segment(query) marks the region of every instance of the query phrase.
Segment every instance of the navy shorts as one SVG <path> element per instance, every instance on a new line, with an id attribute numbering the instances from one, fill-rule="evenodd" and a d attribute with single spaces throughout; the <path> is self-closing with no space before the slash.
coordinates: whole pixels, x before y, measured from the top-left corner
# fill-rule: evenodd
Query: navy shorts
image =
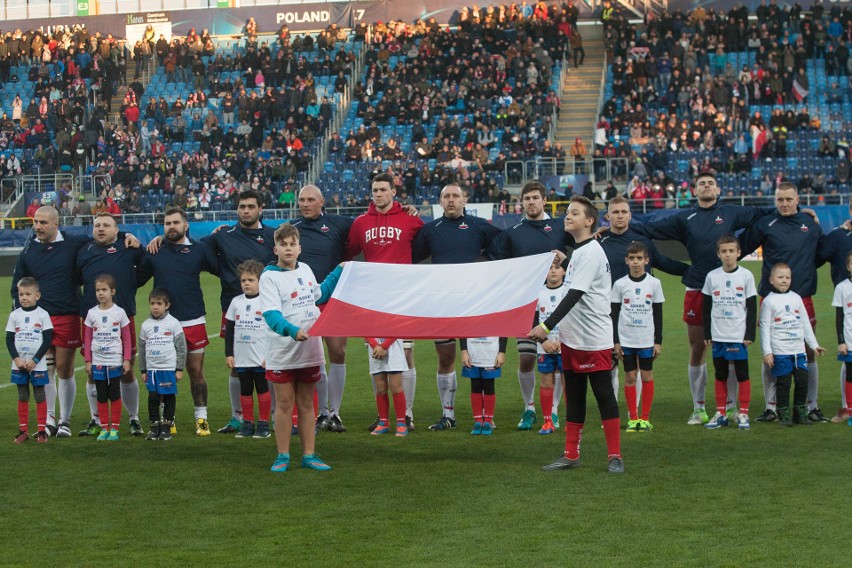
<path id="1" fill-rule="evenodd" d="M 501 377 L 501 369 L 497 368 L 486 368 L 474 366 L 470 367 L 466 367 L 462 366 L 462 376 L 473 379 L 495 379 Z"/>
<path id="2" fill-rule="evenodd" d="M 554 373 L 557 371 L 561 372 L 562 368 L 561 353 L 549 354 L 538 354 L 537 365 L 538 371 L 541 373 Z"/>
<path id="3" fill-rule="evenodd" d="M 110 379 L 114 379 L 120 377 L 124 374 L 121 366 L 92 365 L 92 377 L 93 381 L 102 381 Z"/>
<path id="4" fill-rule="evenodd" d="M 150 393 L 155 393 L 163 395 L 177 394 L 177 380 L 175 371 L 159 370 L 148 370 L 146 374 L 145 386 Z"/>
<path id="5" fill-rule="evenodd" d="M 11 375 L 11 383 L 19 385 L 25 385 L 30 383 L 34 386 L 43 386 L 47 385 L 49 381 L 48 372 L 46 371 L 35 371 L 27 372 L 19 370 L 12 370 Z"/>
<path id="6" fill-rule="evenodd" d="M 728 361 L 747 360 L 748 358 L 748 354 L 746 346 L 742 343 L 729 343 L 712 341 L 712 355 L 713 359 L 721 358 Z"/>
<path id="7" fill-rule="evenodd" d="M 806 353 L 795 355 L 774 355 L 774 365 L 772 368 L 772 374 L 775 378 L 792 374 L 795 368 L 801 369 L 808 372 L 808 365 Z"/>

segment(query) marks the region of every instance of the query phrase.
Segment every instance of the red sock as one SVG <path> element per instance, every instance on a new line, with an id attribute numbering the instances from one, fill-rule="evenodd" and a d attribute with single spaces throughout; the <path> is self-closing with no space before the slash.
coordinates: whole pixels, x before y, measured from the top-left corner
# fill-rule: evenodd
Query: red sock
<path id="1" fill-rule="evenodd" d="M 243 420 L 253 422 L 254 420 L 254 401 L 252 395 L 246 396 L 240 395 L 240 400 L 243 416 Z"/>
<path id="2" fill-rule="evenodd" d="M 46 428 L 47 412 L 47 401 L 36 402 L 37 427 L 39 432 L 43 432 Z"/>
<path id="3" fill-rule="evenodd" d="M 108 402 L 102 402 L 98 401 L 97 405 L 98 411 L 98 417 L 100 421 L 100 425 L 103 429 L 108 428 L 109 418 L 109 411 Z"/>
<path id="4" fill-rule="evenodd" d="M 852 382 L 848 381 L 844 385 L 847 404 L 847 411 L 852 413 Z"/>
<path id="5" fill-rule="evenodd" d="M 405 394 L 402 390 L 398 393 L 393 393 L 393 402 L 394 410 L 397 421 L 402 420 L 404 421 L 406 414 L 406 401 Z"/>
<path id="6" fill-rule="evenodd" d="M 18 401 L 18 408 L 19 430 L 23 432 L 28 432 L 29 401 Z"/>
<path id="7" fill-rule="evenodd" d="M 630 420 L 638 420 L 637 409 L 637 390 L 636 385 L 625 385 L 624 388 L 626 403 Z M 643 391 L 643 400 L 644 398 L 644 389 Z"/>
<path id="8" fill-rule="evenodd" d="M 739 409 L 740 413 L 748 414 L 751 395 L 751 384 L 749 379 L 738 383 Z"/>
<path id="9" fill-rule="evenodd" d="M 268 422 L 270 420 L 271 410 L 271 394 L 268 392 L 258 394 L 259 420 Z M 245 406 L 243 402 L 244 418 L 245 416 Z"/>
<path id="10" fill-rule="evenodd" d="M 483 394 L 479 392 L 471 392 L 471 406 L 473 414 L 474 421 L 478 422 L 482 422 L 483 416 L 483 411 L 484 405 Z"/>
<path id="11" fill-rule="evenodd" d="M 620 444 L 620 420 L 617 418 L 613 418 L 602 421 L 605 435 L 608 454 L 608 458 L 621 457 Z"/>
<path id="12" fill-rule="evenodd" d="M 313 404 L 314 416 L 318 416 L 318 410 L 319 406 L 318 401 L 318 394 L 316 390 L 317 389 L 314 389 L 313 398 Z"/>
<path id="13" fill-rule="evenodd" d="M 566 437 L 564 454 L 566 458 L 573 459 L 579 459 L 580 453 L 580 444 L 582 436 L 583 424 L 581 423 L 577 423 L 567 422 L 565 427 Z"/>
<path id="14" fill-rule="evenodd" d="M 715 379 L 715 390 L 716 406 L 717 412 L 724 414 L 726 413 L 727 397 L 728 392 L 726 380 Z"/>
<path id="15" fill-rule="evenodd" d="M 379 419 L 385 421 L 383 422 L 388 422 L 389 406 L 389 401 L 387 393 L 382 394 L 377 394 L 376 397 L 377 407 Z"/>
<path id="16" fill-rule="evenodd" d="M 489 422 L 493 422 L 494 413 L 496 401 L 496 395 L 492 394 L 483 394 L 484 406 L 484 421 Z"/>
<path id="17" fill-rule="evenodd" d="M 649 417 L 654 395 L 654 381 L 642 382 L 642 390 L 641 405 L 642 409 L 641 414 L 641 419 L 648 421 Z"/>
<path id="18" fill-rule="evenodd" d="M 111 402 L 111 428 L 118 431 L 121 419 L 122 411 L 122 401 L 120 397 L 116 400 Z"/>
<path id="19" fill-rule="evenodd" d="M 554 390 L 551 386 L 551 388 L 540 387 L 540 401 L 541 409 L 543 416 L 548 417 L 552 414 L 553 402 L 553 394 Z"/>

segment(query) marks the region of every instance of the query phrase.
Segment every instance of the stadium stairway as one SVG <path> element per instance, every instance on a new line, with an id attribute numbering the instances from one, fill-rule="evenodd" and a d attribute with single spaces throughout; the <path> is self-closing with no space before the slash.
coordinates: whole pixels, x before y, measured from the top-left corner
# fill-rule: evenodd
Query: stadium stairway
<path id="1" fill-rule="evenodd" d="M 569 68 L 563 71 L 560 116 L 557 127 L 556 138 L 569 153 L 576 137 L 582 137 L 588 151 L 593 150 L 593 138 L 596 119 L 600 103 L 599 98 L 604 67 L 605 51 L 602 39 L 603 35 L 603 27 L 596 24 L 581 27 L 585 57 L 584 63 L 578 68 L 573 67 L 573 58 L 569 58 Z"/>

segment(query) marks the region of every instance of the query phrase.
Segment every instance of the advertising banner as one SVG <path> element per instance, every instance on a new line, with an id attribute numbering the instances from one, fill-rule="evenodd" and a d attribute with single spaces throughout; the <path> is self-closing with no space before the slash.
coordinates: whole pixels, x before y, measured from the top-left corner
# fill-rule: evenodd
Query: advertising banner
<path id="1" fill-rule="evenodd" d="M 155 42 L 162 34 L 168 42 L 172 37 L 172 24 L 169 12 L 157 12 L 155 13 L 140 13 L 126 14 L 125 37 L 129 46 L 133 45 L 144 37 L 145 31 L 148 25 L 153 26 Z"/>

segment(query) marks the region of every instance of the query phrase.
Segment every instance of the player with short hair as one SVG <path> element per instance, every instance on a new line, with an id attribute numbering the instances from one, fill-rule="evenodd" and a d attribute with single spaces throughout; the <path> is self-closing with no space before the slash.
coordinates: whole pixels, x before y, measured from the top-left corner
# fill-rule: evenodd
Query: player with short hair
<path id="1" fill-rule="evenodd" d="M 80 286 L 75 268 L 77 252 L 90 241 L 85 235 L 76 235 L 59 230 L 58 210 L 52 206 L 43 206 L 36 211 L 33 221 L 34 238 L 26 244 L 19 257 L 13 274 L 11 291 L 13 299 L 17 302 L 17 284 L 20 279 L 28 276 L 36 279 L 39 283 L 41 294 L 40 306 L 50 315 L 54 330 L 51 349 L 46 356 L 49 383 L 44 387 L 48 410 L 47 423 L 47 433 L 53 432 L 57 437 L 68 437 L 72 435 L 70 425 L 71 414 L 76 393 L 76 383 L 74 379 L 74 362 L 76 351 L 81 345 Z M 123 238 L 127 247 L 139 246 L 139 242 L 133 235 L 119 233 L 119 238 Z M 55 409 L 58 385 L 60 413 L 58 424 L 55 418 Z M 54 382 L 54 373 L 59 380 Z"/>
<path id="2" fill-rule="evenodd" d="M 769 276 L 771 268 L 781 261 L 789 266 L 793 274 L 791 289 L 800 296 L 808 312 L 810 322 L 815 330 L 816 320 L 812 297 L 817 291 L 817 256 L 825 237 L 818 221 L 798 209 L 799 198 L 796 186 L 788 182 L 781 182 L 776 189 L 775 196 L 776 211 L 759 219 L 742 234 L 743 254 L 748 254 L 761 246 L 763 259 L 761 279 L 758 289 L 759 296 L 764 297 L 770 292 Z M 808 398 L 809 416 L 812 422 L 829 422 L 820 409 L 817 402 L 818 388 L 818 366 L 813 352 L 806 346 L 809 370 Z M 759 422 L 775 420 L 775 381 L 769 368 L 765 364 L 762 368 L 762 381 L 766 404 L 764 412 L 755 420 Z"/>
<path id="3" fill-rule="evenodd" d="M 555 250 L 562 252 L 573 246 L 574 240 L 558 219 L 551 218 L 544 212 L 547 201 L 545 185 L 538 181 L 530 181 L 521 189 L 521 200 L 525 216 L 520 223 L 503 231 L 495 246 L 493 259 L 504 259 L 543 253 Z M 537 421 L 535 410 L 535 368 L 537 356 L 537 347 L 534 342 L 526 338 L 518 338 L 517 345 L 519 358 L 518 377 L 525 408 L 518 424 L 518 430 L 530 430 Z"/>
<path id="4" fill-rule="evenodd" d="M 769 282 L 773 288 L 761 303 L 760 316 L 761 344 L 765 364 L 770 368 L 777 381 L 776 391 L 780 424 L 784 426 L 792 426 L 794 422 L 805 425 L 812 424 L 808 416 L 807 402 L 808 380 L 808 368 L 805 350 L 805 342 L 818 355 L 822 355 L 825 349 L 819 346 L 812 328 L 807 320 L 807 310 L 800 296 L 791 290 L 792 272 L 786 263 L 776 263 L 771 270 Z M 789 401 L 790 387 L 792 377 L 795 377 L 794 401 L 792 414 Z"/>
<path id="5" fill-rule="evenodd" d="M 845 370 L 844 376 L 845 380 L 843 387 L 844 395 L 844 405 L 848 405 L 852 399 L 852 350 L 849 349 L 849 345 L 852 341 L 852 250 L 845 256 L 849 276 L 837 285 L 835 289 L 832 304 L 836 309 L 836 329 L 838 341 L 838 358 Z M 850 418 L 850 407 L 845 407 L 848 425 L 852 426 L 852 418 Z"/>
<path id="6" fill-rule="evenodd" d="M 167 441 L 171 439 L 176 407 L 177 384 L 182 378 L 186 362 L 187 348 L 183 325 L 168 312 L 171 306 L 169 292 L 164 288 L 155 287 L 148 296 L 150 315 L 141 325 L 139 336 L 139 367 L 141 379 L 145 384 L 149 394 L 148 405 L 150 424 L 147 440 Z"/>
<path id="7" fill-rule="evenodd" d="M 203 373 L 204 351 L 209 342 L 206 329 L 206 313 L 199 275 L 204 271 L 219 276 L 218 258 L 212 249 L 203 242 L 190 240 L 188 236 L 189 226 L 185 212 L 179 208 L 171 207 L 166 209 L 163 222 L 165 239 L 162 246 L 156 254 L 148 252 L 139 269 L 139 281 L 141 286 L 153 276 L 155 288 L 163 288 L 167 290 L 172 301 L 171 315 L 180 321 L 183 327 L 187 346 L 186 369 L 189 375 L 194 407 L 196 436 L 209 436 L 210 432 L 207 416 L 207 384 Z"/>
<path id="8" fill-rule="evenodd" d="M 625 374 L 625 396 L 628 412 L 627 432 L 649 432 L 653 427 L 649 419 L 654 394 L 653 362 L 661 354 L 663 320 L 662 305 L 665 300 L 660 281 L 644 270 L 650 261 L 645 243 L 635 241 L 628 246 L 624 260 L 630 272 L 613 283 L 611 296 L 614 337 L 614 352 L 623 362 Z M 637 368 L 642 372 L 642 412 L 640 418 L 637 407 Z"/>
<path id="9" fill-rule="evenodd" d="M 413 262 L 418 263 L 430 258 L 432 264 L 454 264 L 475 262 L 483 256 L 489 258 L 494 251 L 488 251 L 501 233 L 500 229 L 484 219 L 468 214 L 465 208 L 469 193 L 456 183 L 443 186 L 440 196 L 440 201 L 443 211 L 442 216 L 424 225 L 415 238 L 413 245 Z M 442 416 L 428 430 L 441 431 L 455 428 L 455 402 L 457 387 L 457 379 L 455 371 L 456 355 L 455 339 L 439 339 L 434 342 L 438 358 L 437 383 L 439 396 L 442 406 Z"/>
<path id="10" fill-rule="evenodd" d="M 750 402 L 751 390 L 749 376 L 747 347 L 753 343 L 756 335 L 757 295 L 753 274 L 736 263 L 741 251 L 738 239 L 731 235 L 725 235 L 717 240 L 717 253 L 723 266 L 708 273 L 703 290 L 703 323 L 706 345 L 711 346 L 715 373 L 716 413 L 704 427 L 708 429 L 717 429 L 728 425 L 727 411 L 729 362 L 734 362 L 738 384 L 738 412 L 735 420 L 739 430 L 748 430 L 750 426 L 748 411 Z"/>
<path id="11" fill-rule="evenodd" d="M 315 417 L 313 413 L 314 386 L 320 377 L 320 368 L 325 362 L 321 338 L 309 336 L 309 330 L 319 316 L 317 304 L 326 302 L 330 297 L 343 269 L 338 267 L 319 285 L 309 265 L 298 262 L 300 251 L 298 228 L 286 222 L 275 231 L 275 243 L 278 262 L 265 267 L 260 280 L 260 300 L 264 319 L 273 333 L 269 338 L 266 360 L 267 378 L 274 386 L 278 416 L 291 416 L 294 402 L 299 408 L 299 434 L 303 449 L 302 468 L 325 471 L 331 468 L 314 453 L 315 439 Z M 289 469 L 290 461 L 289 451 L 291 432 L 290 428 L 275 428 L 278 455 L 271 469 L 275 472 L 284 472 Z"/>
<path id="12" fill-rule="evenodd" d="M 557 324 L 556 328 L 550 329 L 547 338 L 537 346 L 537 368 L 541 378 L 539 390 L 539 399 L 542 413 L 544 417 L 543 424 L 539 431 L 539 435 L 549 435 L 559 428 L 558 410 L 563 390 L 563 372 L 560 351 L 559 330 Z M 560 303 L 569 289 L 569 283 L 565 281 L 565 271 L 558 258 L 554 258 L 537 303 L 534 325 L 537 325 L 549 317 Z"/>
<path id="13" fill-rule="evenodd" d="M 543 322 L 531 330 L 528 336 L 538 342 L 545 340 L 550 329 L 559 323 L 567 409 L 565 450 L 563 456 L 542 468 L 546 471 L 576 468 L 580 466 L 580 443 L 586 415 L 586 391 L 590 383 L 600 410 L 608 452 L 608 472 L 621 475 L 625 471 L 620 446 L 619 410 L 611 384 L 613 337 L 612 320 L 610 314 L 611 283 L 609 264 L 601 246 L 592 236 L 599 213 L 592 202 L 583 196 L 575 195 L 571 199 L 563 225 L 576 242 L 567 270 L 566 278 L 570 281 L 570 289 L 554 312 Z"/>
<path id="14" fill-rule="evenodd" d="M 130 321 L 125 311 L 113 301 L 116 294 L 116 280 L 110 275 L 102 275 L 95 278 L 94 285 L 98 305 L 89 310 L 84 321 L 83 334 L 83 351 L 86 373 L 95 382 L 101 431 L 97 438 L 98 441 L 117 441 L 119 437 L 119 429 L 122 407 L 120 386 L 122 378 L 131 371 L 132 345 L 131 337 L 135 332 L 130 325 Z"/>
<path id="15" fill-rule="evenodd" d="M 471 380 L 471 404 L 474 422 L 470 435 L 492 435 L 495 427 L 494 422 L 494 414 L 496 403 L 496 397 L 494 380 L 501 376 L 501 369 L 505 361 L 505 354 L 508 338 L 496 337 L 464 338 L 459 339 L 462 359 L 462 375 Z"/>
<path id="16" fill-rule="evenodd" d="M 351 259 L 363 252 L 366 262 L 379 262 L 395 264 L 410 264 L 412 260 L 412 245 L 414 240 L 424 223 L 420 218 L 405 214 L 400 204 L 394 199 L 396 192 L 393 176 L 383 172 L 373 178 L 371 184 L 371 202 L 367 212 L 354 220 L 347 239 L 346 258 Z M 403 372 L 403 386 L 407 405 L 406 422 L 409 430 L 414 430 L 413 421 L 413 405 L 416 387 L 416 371 L 413 355 L 413 341 L 403 340 L 408 370 Z M 371 432 L 378 422 L 374 422 L 370 427 Z"/>
<path id="17" fill-rule="evenodd" d="M 263 264 L 255 260 L 249 260 L 240 264 L 237 268 L 242 287 L 243 293 L 232 299 L 226 313 L 225 354 L 228 367 L 237 373 L 241 387 L 241 406 L 243 421 L 240 430 L 236 433 L 236 438 L 254 438 L 261 439 L 270 437 L 270 429 L 271 397 L 264 367 L 269 331 L 263 318 L 259 295 L 259 280 L 264 268 Z M 256 426 L 254 422 L 253 392 L 257 392 L 259 419 Z"/>
<path id="18" fill-rule="evenodd" d="M 92 229 L 92 239 L 76 254 L 76 273 L 83 284 L 83 295 L 80 305 L 80 315 L 84 320 L 90 309 L 98 305 L 95 290 L 95 281 L 98 276 L 111 275 L 115 281 L 116 293 L 114 299 L 115 304 L 124 310 L 130 320 L 132 354 L 130 371 L 122 376 L 120 384 L 121 399 L 129 416 L 130 432 L 132 436 L 143 436 L 144 432 L 138 417 L 139 403 L 139 385 L 133 372 L 133 366 L 137 350 L 135 328 L 137 278 L 136 269 L 141 263 L 146 251 L 140 247 L 133 248 L 126 246 L 123 240 L 118 238 L 119 230 L 116 218 L 110 213 L 100 213 L 94 219 Z M 79 436 L 96 436 L 101 432 L 96 387 L 94 381 L 88 380 L 86 384 L 86 392 L 90 410 L 91 420 L 87 427 L 79 432 Z"/>
<path id="19" fill-rule="evenodd" d="M 37 304 L 40 298 L 39 283 L 32 277 L 22 277 L 17 284 L 19 307 L 12 311 L 8 319 L 6 329 L 6 346 L 12 360 L 11 383 L 17 385 L 18 395 L 18 433 L 13 440 L 17 445 L 29 440 L 28 428 L 29 416 L 30 383 L 31 385 L 36 403 L 37 434 L 35 438 L 38 443 L 46 443 L 48 438 L 46 430 L 48 412 L 44 386 L 48 383 L 47 365 L 44 357 L 50 348 L 53 334 L 53 328 L 49 314 Z"/>

